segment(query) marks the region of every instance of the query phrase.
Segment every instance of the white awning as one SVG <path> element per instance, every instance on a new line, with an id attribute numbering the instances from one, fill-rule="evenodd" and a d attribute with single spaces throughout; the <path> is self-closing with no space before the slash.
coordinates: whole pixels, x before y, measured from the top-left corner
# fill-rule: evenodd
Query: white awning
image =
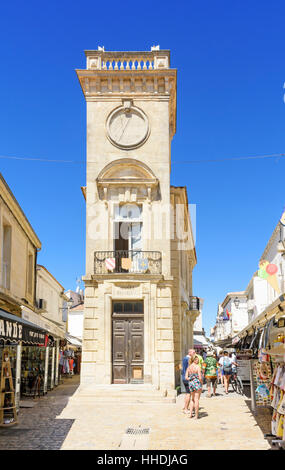
<path id="1" fill-rule="evenodd" d="M 65 333 L 65 337 L 68 342 L 73 345 L 81 348 L 82 346 L 82 341 L 78 338 L 71 335 L 67 333 Z"/>
<path id="2" fill-rule="evenodd" d="M 194 335 L 193 338 L 194 342 L 194 346 L 203 348 L 205 347 L 209 347 L 209 344 L 205 337 L 206 336 L 200 335 Z"/>

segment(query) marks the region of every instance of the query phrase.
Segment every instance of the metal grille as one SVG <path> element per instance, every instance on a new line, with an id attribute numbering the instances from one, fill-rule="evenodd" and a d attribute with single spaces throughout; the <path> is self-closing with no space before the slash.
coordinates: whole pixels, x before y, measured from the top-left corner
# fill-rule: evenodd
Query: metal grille
<path id="1" fill-rule="evenodd" d="M 161 252 L 153 251 L 129 250 L 117 250 L 115 251 L 96 251 L 94 254 L 94 273 L 97 274 L 120 273 L 138 273 L 161 274 L 162 266 L 162 257 Z M 108 261 L 114 262 L 112 266 L 108 265 Z"/>
<path id="2" fill-rule="evenodd" d="M 131 435 L 148 435 L 150 432 L 150 428 L 127 428 L 126 433 L 126 434 Z"/>

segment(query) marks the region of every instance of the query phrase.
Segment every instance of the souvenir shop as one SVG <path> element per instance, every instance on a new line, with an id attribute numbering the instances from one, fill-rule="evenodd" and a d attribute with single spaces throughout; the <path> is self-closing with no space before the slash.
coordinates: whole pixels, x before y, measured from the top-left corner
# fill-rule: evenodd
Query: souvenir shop
<path id="1" fill-rule="evenodd" d="M 15 413 L 18 413 L 20 406 L 20 400 L 25 400 L 26 397 L 41 397 L 59 383 L 58 369 L 59 359 L 59 338 L 55 339 L 48 331 L 24 319 L 0 309 L 0 378 L 1 382 L 0 395 L 0 425 L 10 425 L 16 422 L 16 417 Z"/>
<path id="2" fill-rule="evenodd" d="M 250 375 L 251 399 L 251 406 L 253 414 L 258 414 L 259 408 L 264 407 L 268 409 L 268 422 L 265 423 L 267 430 L 265 436 L 274 447 L 285 449 L 285 428 L 284 424 L 285 416 L 285 312 L 285 301 L 282 296 L 274 307 L 269 308 L 255 319 L 246 329 L 239 333 L 238 338 L 235 338 L 233 342 L 237 352 L 238 364 L 238 376 L 239 374 L 239 354 L 243 361 L 248 361 L 248 368 Z"/>
<path id="3" fill-rule="evenodd" d="M 65 340 L 60 342 L 59 355 L 59 375 L 62 379 L 62 377 L 71 377 L 76 374 L 80 374 L 81 360 L 81 356 L 82 344 L 80 340 L 66 333 Z"/>

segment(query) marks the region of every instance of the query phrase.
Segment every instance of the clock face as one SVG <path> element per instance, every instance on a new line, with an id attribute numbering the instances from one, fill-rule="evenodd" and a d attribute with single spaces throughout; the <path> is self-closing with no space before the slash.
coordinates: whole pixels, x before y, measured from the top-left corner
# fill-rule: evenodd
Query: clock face
<path id="1" fill-rule="evenodd" d="M 143 144 L 148 136 L 149 130 L 148 120 L 145 114 L 139 109 L 135 107 L 126 108 L 120 107 L 110 114 L 107 121 L 107 132 L 109 138 L 113 144 L 121 148 L 131 149 Z"/>

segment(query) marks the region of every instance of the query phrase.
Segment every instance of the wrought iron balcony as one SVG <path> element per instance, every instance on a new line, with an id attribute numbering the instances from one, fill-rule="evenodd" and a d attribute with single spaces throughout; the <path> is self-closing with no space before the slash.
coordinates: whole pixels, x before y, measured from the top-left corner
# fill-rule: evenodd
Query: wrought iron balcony
<path id="1" fill-rule="evenodd" d="M 190 296 L 189 303 L 189 310 L 200 310 L 200 298 L 195 296 Z"/>
<path id="2" fill-rule="evenodd" d="M 116 251 L 96 251 L 94 254 L 94 273 L 97 274 L 121 273 L 154 274 L 161 274 L 162 266 L 162 261 L 161 252 L 155 251 L 125 250 L 118 250 Z"/>

